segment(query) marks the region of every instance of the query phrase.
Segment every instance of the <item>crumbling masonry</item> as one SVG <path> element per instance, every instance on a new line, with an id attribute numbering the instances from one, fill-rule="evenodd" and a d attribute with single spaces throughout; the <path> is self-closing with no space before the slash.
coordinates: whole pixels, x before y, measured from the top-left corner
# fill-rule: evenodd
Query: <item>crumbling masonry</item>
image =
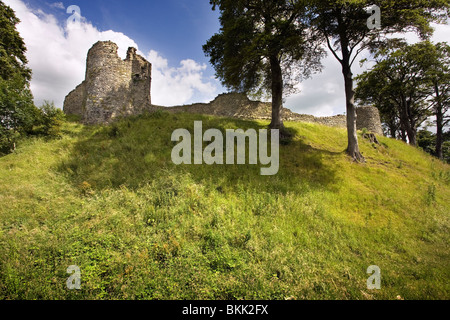
<path id="1" fill-rule="evenodd" d="M 83 123 L 90 124 L 107 123 L 117 117 L 138 114 L 151 109 L 151 64 L 135 52 L 136 48 L 129 48 L 125 61 L 118 56 L 118 47 L 115 43 L 108 41 L 106 42 L 98 42 L 88 51 L 85 80 L 65 98 L 64 109 L 65 114 L 72 114 L 81 116 Z"/>

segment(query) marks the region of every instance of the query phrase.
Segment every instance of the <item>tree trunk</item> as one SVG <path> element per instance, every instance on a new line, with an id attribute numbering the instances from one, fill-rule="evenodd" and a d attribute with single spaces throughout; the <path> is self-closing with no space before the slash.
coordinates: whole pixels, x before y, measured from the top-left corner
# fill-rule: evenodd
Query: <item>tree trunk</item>
<path id="1" fill-rule="evenodd" d="M 395 124 L 391 124 L 390 126 L 389 124 L 389 129 L 391 137 L 394 139 L 398 138 L 397 137 L 397 126 Z"/>
<path id="2" fill-rule="evenodd" d="M 344 53 L 344 58 L 342 62 L 342 69 L 344 77 L 345 83 L 346 105 L 347 122 L 348 144 L 347 153 L 355 160 L 359 162 L 365 162 L 365 159 L 360 152 L 357 134 L 357 117 L 355 105 L 354 101 L 355 99 L 354 82 L 349 60 L 350 57 L 346 58 Z"/>
<path id="3" fill-rule="evenodd" d="M 416 130 L 411 122 L 409 115 L 409 107 L 408 102 L 405 97 L 402 97 L 402 101 L 400 113 L 400 118 L 402 125 L 403 130 L 405 131 L 409 141 L 409 144 L 416 147 L 417 143 L 416 138 L 417 134 Z"/>
<path id="4" fill-rule="evenodd" d="M 290 135 L 286 130 L 284 126 L 282 118 L 283 98 L 283 81 L 281 65 L 277 55 L 270 56 L 271 73 L 272 91 L 272 120 L 270 125 L 270 129 L 280 129 L 280 137 L 288 138 Z"/>
<path id="5" fill-rule="evenodd" d="M 442 151 L 443 143 L 443 126 L 444 118 L 442 105 L 440 99 L 440 95 L 439 88 L 435 83 L 435 91 L 437 100 L 436 113 L 437 132 L 436 137 L 436 155 L 439 159 L 443 160 L 443 149 Z"/>
<path id="6" fill-rule="evenodd" d="M 351 68 L 351 53 L 349 49 L 349 41 L 345 33 L 340 33 L 340 41 L 342 56 L 342 60 L 339 60 L 342 66 L 342 72 L 344 77 L 345 85 L 346 103 L 347 125 L 348 142 L 347 153 L 356 161 L 361 162 L 365 162 L 365 159 L 360 152 L 357 134 L 357 122 L 356 124 L 357 117 L 355 105 L 355 95 L 353 74 Z"/>
<path id="7" fill-rule="evenodd" d="M 403 142 L 407 143 L 407 137 L 406 132 L 404 128 L 402 128 L 400 134 L 401 132 L 401 138 Z"/>
<path id="8" fill-rule="evenodd" d="M 410 143 L 410 145 L 416 147 L 417 145 L 417 133 L 415 129 L 411 128 L 411 130 L 412 131 L 408 132 L 408 139 Z"/>

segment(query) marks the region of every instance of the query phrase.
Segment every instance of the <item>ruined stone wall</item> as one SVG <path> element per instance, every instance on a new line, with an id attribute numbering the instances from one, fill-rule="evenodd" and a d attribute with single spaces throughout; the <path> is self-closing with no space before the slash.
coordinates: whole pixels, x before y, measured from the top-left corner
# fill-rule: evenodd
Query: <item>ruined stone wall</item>
<path id="1" fill-rule="evenodd" d="M 210 103 L 200 103 L 184 106 L 169 107 L 164 109 L 170 112 L 176 112 L 174 113 L 184 112 L 213 115 L 217 116 L 247 119 L 263 119 L 270 118 L 271 112 L 271 104 L 249 100 L 245 95 L 234 93 L 220 94 L 217 98 Z"/>
<path id="2" fill-rule="evenodd" d="M 151 78 L 151 64 L 142 57 L 136 54 L 136 49 L 128 48 L 127 57 L 124 61 L 117 55 L 118 47 L 114 42 L 107 41 L 105 42 L 98 42 L 89 50 L 87 58 L 85 81 L 66 97 L 64 105 L 64 111 L 68 114 L 76 114 L 81 116 L 83 122 L 88 124 L 107 123 L 120 116 L 124 116 L 142 113 L 145 110 L 151 108 L 151 98 L 150 94 Z"/>
<path id="3" fill-rule="evenodd" d="M 380 135 L 383 135 L 382 125 L 379 111 L 376 107 L 366 106 L 364 107 L 357 107 L 357 129 L 359 130 L 366 129 L 373 133 Z"/>
<path id="4" fill-rule="evenodd" d="M 84 80 L 80 85 L 76 87 L 76 89 L 71 92 L 65 99 L 64 106 L 64 111 L 66 114 L 70 114 L 82 116 L 84 108 L 85 108 L 86 94 L 86 83 Z"/>
<path id="5" fill-rule="evenodd" d="M 270 103 L 249 100 L 246 95 L 235 93 L 221 94 L 213 101 L 208 104 L 196 104 L 184 106 L 171 107 L 167 108 L 160 107 L 167 111 L 176 113 L 183 112 L 212 115 L 253 120 L 271 120 L 271 115 L 272 111 Z M 286 108 L 284 108 L 282 112 L 283 121 L 294 121 L 316 123 L 332 127 L 338 127 L 345 128 L 347 124 L 347 120 L 345 115 L 339 115 L 328 117 L 315 117 L 311 115 L 297 114 Z M 374 133 L 381 135 L 383 134 L 379 113 L 377 108 L 373 107 L 360 107 L 356 109 L 357 111 L 357 129 L 361 130 L 365 128 Z"/>

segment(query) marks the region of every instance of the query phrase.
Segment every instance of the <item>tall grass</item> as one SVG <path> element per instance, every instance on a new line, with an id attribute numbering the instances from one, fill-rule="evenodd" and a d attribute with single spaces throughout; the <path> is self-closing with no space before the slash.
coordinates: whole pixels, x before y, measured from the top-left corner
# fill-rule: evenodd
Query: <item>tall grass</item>
<path id="1" fill-rule="evenodd" d="M 87 127 L 73 123 L 65 123 L 61 140 L 30 139 L 13 154 L 0 159 L 0 299 L 368 299 L 450 299 L 449 221 L 450 167 L 401 142 L 380 137 L 381 147 L 362 140 L 361 149 L 368 161 L 364 164 L 353 163 L 345 154 L 346 130 L 305 123 L 287 123 L 287 127 L 295 134 L 294 139 L 280 148 L 280 170 L 277 176 L 260 176 L 260 166 L 244 165 L 173 165 L 170 156 L 174 143 L 170 141 L 171 133 L 178 128 L 193 130 L 194 121 L 201 120 L 204 128 L 232 129 L 263 128 L 269 123 L 192 115 L 159 113 L 122 120 L 110 126 Z M 371 265 L 379 265 L 382 276 L 382 290 L 367 290 L 367 269 Z M 81 268 L 82 290 L 68 290 L 66 268 L 75 264 Z"/>

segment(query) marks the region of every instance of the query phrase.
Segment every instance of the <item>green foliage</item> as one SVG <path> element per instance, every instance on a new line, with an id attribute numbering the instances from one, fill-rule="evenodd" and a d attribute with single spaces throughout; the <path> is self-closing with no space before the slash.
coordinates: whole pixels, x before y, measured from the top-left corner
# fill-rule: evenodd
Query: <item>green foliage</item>
<path id="1" fill-rule="evenodd" d="M 437 140 L 436 134 L 426 130 L 420 130 L 418 133 L 418 146 L 423 150 L 431 155 L 436 156 L 436 138 Z M 443 160 L 450 164 L 450 131 L 444 134 L 443 151 Z"/>
<path id="2" fill-rule="evenodd" d="M 0 158 L 0 298 L 5 299 L 287 299 L 395 299 L 399 295 L 405 299 L 448 299 L 450 295 L 447 280 L 449 276 L 449 187 L 450 167 L 417 149 L 396 140 L 380 137 L 381 146 L 374 150 L 369 141 L 361 140 L 361 150 L 367 158 L 366 164 L 354 164 L 344 155 L 347 139 L 345 130 L 306 123 L 285 123 L 294 135 L 291 143 L 280 147 L 280 173 L 275 177 L 260 176 L 259 166 L 176 166 L 171 163 L 171 135 L 174 129 L 186 128 L 192 132 L 194 121 L 201 120 L 205 130 L 212 128 L 264 128 L 268 123 L 184 114 L 159 113 L 156 117 L 148 115 L 125 119 L 110 126 L 85 126 L 74 123 L 63 123 L 61 139 L 30 138 L 21 143 L 16 153 Z M 378 264 L 382 273 L 382 290 L 367 291 L 367 266 Z M 81 268 L 81 290 L 68 291 L 66 268 L 75 264 Z M 115 127 L 120 135 L 111 134 Z"/>
<path id="3" fill-rule="evenodd" d="M 65 119 L 65 115 L 62 110 L 55 107 L 53 102 L 45 101 L 43 105 L 39 109 L 40 113 L 35 124 L 36 128 L 35 129 L 35 133 L 46 136 L 51 137 L 59 137 L 61 133 L 61 127 Z"/>
<path id="4" fill-rule="evenodd" d="M 4 80 L 9 80 L 14 78 L 17 76 L 28 81 L 31 79 L 31 70 L 26 67 L 27 61 L 25 54 L 26 50 L 25 43 L 16 29 L 16 26 L 20 21 L 15 15 L 14 11 L 10 7 L 5 5 L 2 0 L 0 2 L 0 78 Z"/>
<path id="5" fill-rule="evenodd" d="M 20 137 L 31 132 L 35 121 L 39 113 L 33 103 L 33 99 L 32 94 L 29 88 L 29 82 L 31 78 L 31 70 L 26 67 L 27 60 L 25 55 L 26 49 L 23 41 L 16 29 L 16 25 L 20 22 L 15 15 L 13 10 L 0 1 L 0 109 L 0 155 L 6 154 L 14 150 Z"/>
<path id="6" fill-rule="evenodd" d="M 392 137 L 396 137 L 406 131 L 410 142 L 415 141 L 417 129 L 432 115 L 444 115 L 438 118 L 438 127 L 443 128 L 447 122 L 445 114 L 448 110 L 450 89 L 448 80 L 449 74 L 449 59 L 450 47 L 443 43 L 433 44 L 428 41 L 410 45 L 396 40 L 386 44 L 376 52 L 375 56 L 377 63 L 373 68 L 357 77 L 358 85 L 356 92 L 356 98 L 364 103 L 371 103 L 379 109 L 383 120 L 388 128 Z"/>
<path id="7" fill-rule="evenodd" d="M 261 94 L 266 93 L 272 94 L 273 75 L 274 71 L 270 59 L 274 59 L 279 63 L 283 73 L 283 84 L 285 92 L 292 91 L 301 79 L 321 70 L 320 59 L 323 55 L 323 50 L 316 48 L 316 39 L 307 36 L 307 26 L 302 19 L 305 14 L 304 2 L 300 1 L 293 2 L 289 1 L 258 0 L 258 1 L 226 0 L 222 1 L 214 1 L 214 5 L 219 7 L 221 14 L 221 32 L 213 36 L 203 48 L 216 70 L 216 74 L 229 89 L 241 92 Z"/>
<path id="8" fill-rule="evenodd" d="M 32 94 L 24 80 L 18 76 L 15 76 L 14 78 L 7 81 L 0 78 L 0 154 L 6 154 L 13 150 L 16 143 L 21 136 L 29 133 L 32 131 L 34 123 L 39 113 L 36 107 L 34 106 Z"/>
<path id="9" fill-rule="evenodd" d="M 79 115 L 66 114 L 65 117 L 66 121 L 76 123 L 80 123 L 82 119 L 83 118 Z"/>
<path id="10" fill-rule="evenodd" d="M 426 130 L 422 130 L 418 132 L 418 146 L 423 150 L 428 153 L 434 155 L 436 150 L 435 147 L 436 139 L 436 135 Z"/>

